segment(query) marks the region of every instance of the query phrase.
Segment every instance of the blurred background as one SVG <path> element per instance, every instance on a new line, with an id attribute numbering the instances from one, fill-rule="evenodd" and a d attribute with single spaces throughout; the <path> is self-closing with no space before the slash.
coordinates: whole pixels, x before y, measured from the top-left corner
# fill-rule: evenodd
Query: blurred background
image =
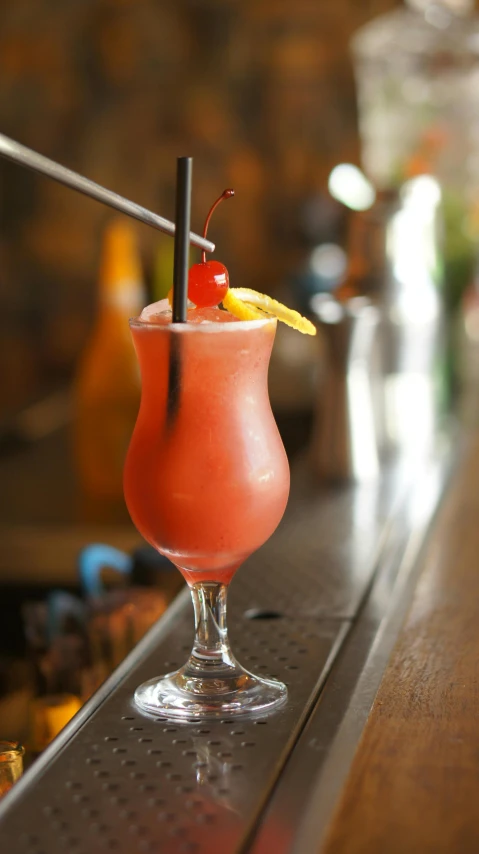
<path id="1" fill-rule="evenodd" d="M 400 415 L 411 406 L 430 407 L 418 419 L 427 435 L 439 417 L 455 408 L 468 425 L 477 424 L 479 407 L 479 280 L 476 271 L 479 212 L 479 29 L 473 0 L 335 0 L 241 0 L 17 0 L 0 8 L 0 132 L 169 218 L 173 218 L 176 156 L 194 156 L 193 230 L 200 231 L 210 205 L 226 186 L 237 194 L 215 214 L 209 233 L 233 283 L 271 294 L 314 318 L 319 329 L 317 342 L 279 329 L 269 378 L 272 403 L 290 459 L 315 444 L 318 477 L 332 449 L 324 446 L 322 395 L 338 419 L 354 404 L 335 394 L 352 365 L 348 339 L 364 328 L 354 357 L 370 382 L 371 424 L 362 423 L 370 438 L 369 473 L 378 469 L 391 442 L 406 441 Z M 121 470 L 139 399 L 139 379 L 126 322 L 142 305 L 165 296 L 171 284 L 173 241 L 148 228 L 113 216 L 106 208 L 27 170 L 0 160 L 0 534 L 0 737 L 18 737 L 27 694 L 41 701 L 42 736 L 28 735 L 39 751 L 50 697 L 68 697 L 51 727 L 55 730 L 133 644 L 179 589 L 166 562 L 155 562 L 130 523 L 122 497 Z M 344 471 L 327 473 L 345 479 L 362 475 L 350 459 Z M 156 587 L 155 607 L 145 608 L 141 588 Z M 336 365 L 327 356 L 339 349 L 347 347 Z M 373 327 L 383 331 L 373 347 Z M 25 672 L 36 675 L 25 690 Z M 93 541 L 100 549 L 83 551 Z"/>
<path id="2" fill-rule="evenodd" d="M 338 160 L 358 161 L 358 140 L 354 85 L 347 44 L 353 31 L 369 18 L 395 5 L 388 0 L 325 2 L 237 2 L 230 0 L 185 0 L 177 3 L 94 0 L 66 2 L 21 0 L 2 8 L 0 26 L 0 122 L 4 133 L 164 215 L 173 217 L 175 158 L 185 152 L 195 157 L 193 224 L 199 230 L 211 203 L 227 185 L 236 188 L 236 202 L 224 206 L 212 225 L 212 236 L 234 282 L 265 290 L 274 289 L 296 262 L 302 205 L 325 189 L 330 170 Z M 102 226 L 109 215 L 103 207 L 19 168 L 0 163 L 2 339 L 1 364 L 10 364 L 2 388 L 1 409 L 23 402 L 39 385 L 70 376 L 93 319 Z M 162 243 L 155 232 L 143 227 L 137 230 L 147 282 L 151 280 Z"/>

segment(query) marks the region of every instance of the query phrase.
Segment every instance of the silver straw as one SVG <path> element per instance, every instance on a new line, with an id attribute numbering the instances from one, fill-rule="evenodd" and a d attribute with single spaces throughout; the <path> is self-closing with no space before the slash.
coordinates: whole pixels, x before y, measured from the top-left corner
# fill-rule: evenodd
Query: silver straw
<path id="1" fill-rule="evenodd" d="M 0 155 L 11 161 L 45 175 L 56 181 L 95 199 L 100 202 L 136 219 L 171 236 L 175 235 L 175 224 L 168 220 L 80 175 L 73 171 L 26 147 L 0 133 Z M 190 231 L 189 239 L 191 243 L 209 252 L 215 251 L 215 244 Z"/>

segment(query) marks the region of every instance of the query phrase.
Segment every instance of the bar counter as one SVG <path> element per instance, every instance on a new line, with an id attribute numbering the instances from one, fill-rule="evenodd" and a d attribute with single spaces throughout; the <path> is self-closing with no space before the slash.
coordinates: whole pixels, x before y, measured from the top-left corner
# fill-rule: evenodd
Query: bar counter
<path id="1" fill-rule="evenodd" d="M 421 572 L 397 640 L 387 666 L 338 804 L 321 846 L 316 844 L 316 850 L 326 854 L 388 851 L 392 854 L 409 851 L 472 854 L 479 850 L 479 824 L 477 814 L 479 787 L 479 690 L 478 673 L 479 651 L 479 442 L 477 437 L 461 461 L 428 539 L 421 563 Z"/>
<path id="2" fill-rule="evenodd" d="M 317 486 L 306 459 L 298 458 L 293 468 L 292 495 L 285 519 L 273 538 L 242 567 L 231 585 L 230 620 L 233 648 L 245 666 L 288 682 L 289 703 L 270 717 L 176 723 L 141 716 L 130 700 L 137 683 L 182 663 L 192 639 L 192 615 L 186 591 L 0 803 L 0 849 L 16 854 L 107 851 L 285 854 L 380 852 L 477 852 L 479 833 L 475 804 L 479 787 L 479 734 L 476 698 L 479 651 L 479 581 L 476 576 L 479 545 L 479 437 L 454 434 L 441 438 L 432 457 L 410 465 L 401 460 L 385 469 L 377 483 L 338 488 Z"/>

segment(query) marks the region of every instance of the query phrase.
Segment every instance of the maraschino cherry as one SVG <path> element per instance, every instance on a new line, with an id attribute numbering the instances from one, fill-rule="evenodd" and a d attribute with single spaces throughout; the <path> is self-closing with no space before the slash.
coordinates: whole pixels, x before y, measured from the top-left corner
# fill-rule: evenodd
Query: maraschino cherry
<path id="1" fill-rule="evenodd" d="M 227 269 L 221 262 L 214 260 L 206 261 L 206 251 L 202 250 L 202 261 L 195 264 L 189 269 L 188 284 L 188 297 L 196 306 L 201 308 L 217 306 L 227 293 L 229 286 L 229 277 Z M 215 209 L 222 200 L 234 196 L 234 189 L 226 189 L 212 206 L 206 218 L 202 236 L 206 239 L 210 219 Z"/>

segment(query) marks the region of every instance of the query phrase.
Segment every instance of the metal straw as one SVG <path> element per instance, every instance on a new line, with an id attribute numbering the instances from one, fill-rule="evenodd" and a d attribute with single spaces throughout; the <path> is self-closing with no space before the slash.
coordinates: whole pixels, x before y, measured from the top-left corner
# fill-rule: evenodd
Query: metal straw
<path id="1" fill-rule="evenodd" d="M 0 155 L 11 161 L 45 175 L 64 185 L 93 198 L 102 203 L 138 220 L 171 236 L 175 235 L 175 227 L 174 223 L 115 193 L 63 166 L 26 147 L 0 133 Z M 215 251 L 215 244 L 190 231 L 189 238 L 191 243 L 209 252 Z"/>

